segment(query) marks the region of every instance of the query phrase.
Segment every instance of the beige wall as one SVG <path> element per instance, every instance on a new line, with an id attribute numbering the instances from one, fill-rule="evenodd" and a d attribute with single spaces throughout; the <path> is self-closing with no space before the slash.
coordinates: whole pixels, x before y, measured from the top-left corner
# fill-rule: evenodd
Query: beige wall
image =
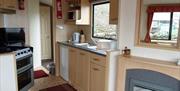
<path id="1" fill-rule="evenodd" d="M 29 38 L 28 23 L 28 17 L 27 4 L 27 0 L 25 0 L 25 10 L 18 10 L 17 9 L 16 14 L 12 14 L 8 15 L 10 14 L 5 14 L 3 15 L 4 21 L 3 20 L 4 24 L 3 27 L 20 27 L 24 28 L 26 37 L 26 44 L 29 44 Z"/>
<path id="2" fill-rule="evenodd" d="M 144 40 L 145 36 L 147 32 L 147 24 L 146 26 L 147 22 L 147 12 L 146 11 L 148 6 L 152 4 L 169 4 L 180 3 L 180 0 L 143 0 L 142 6 L 141 11 L 142 9 L 141 14 L 141 23 L 140 32 L 141 30 L 140 39 L 143 40 Z"/>
<path id="3" fill-rule="evenodd" d="M 41 66 L 41 40 L 40 31 L 41 33 L 40 28 L 40 13 L 39 9 L 40 11 L 39 5 L 40 7 L 39 2 L 39 0 L 28 0 L 28 22 L 29 38 L 30 44 L 34 49 L 33 54 L 34 68 Z"/>
<path id="4" fill-rule="evenodd" d="M 66 0 L 62 0 L 62 4 L 63 14 L 63 19 L 56 19 L 56 41 L 66 41 L 71 39 L 71 37 L 72 33 L 78 30 L 76 25 L 74 24 L 67 24 L 65 19 L 66 19 L 67 14 L 66 16 L 67 13 L 66 13 L 68 9 L 67 4 L 68 3 L 64 1 Z"/>
<path id="5" fill-rule="evenodd" d="M 120 25 L 119 30 L 120 28 L 119 35 L 119 48 L 122 49 L 126 46 L 130 48 L 132 52 L 132 55 L 137 56 L 151 58 L 164 60 L 169 61 L 177 61 L 177 59 L 180 59 L 180 52 L 178 51 L 172 51 L 159 49 L 155 49 L 146 47 L 141 47 L 135 46 L 134 40 L 135 36 L 135 29 L 136 9 L 136 1 L 138 0 L 121 0 L 121 6 L 120 10 L 121 12 L 119 17 L 120 17 L 119 23 L 120 21 Z"/>
<path id="6" fill-rule="evenodd" d="M 26 43 L 27 45 L 31 45 L 34 49 L 34 58 L 33 56 L 34 63 L 34 67 L 38 67 L 41 66 L 41 52 L 40 48 L 41 50 L 40 35 L 40 23 L 39 6 L 39 0 L 25 0 L 25 10 L 18 10 L 17 9 L 16 14 L 1 14 L 0 17 L 0 27 L 10 27 L 8 28 L 15 27 L 21 27 L 25 29 L 26 39 Z"/>
<path id="7" fill-rule="evenodd" d="M 92 41 L 91 36 L 91 26 L 90 25 L 88 26 L 78 26 L 78 31 L 80 32 L 82 29 L 85 35 L 86 42 L 91 42 Z"/>

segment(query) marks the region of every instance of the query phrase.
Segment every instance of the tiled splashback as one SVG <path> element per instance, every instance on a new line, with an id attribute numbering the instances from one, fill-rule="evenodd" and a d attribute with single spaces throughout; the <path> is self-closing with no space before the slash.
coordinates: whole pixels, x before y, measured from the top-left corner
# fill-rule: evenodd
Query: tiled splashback
<path id="1" fill-rule="evenodd" d="M 112 41 L 106 42 L 108 41 L 104 42 L 100 40 L 96 40 L 99 42 L 97 45 L 99 47 L 105 49 L 116 49 L 117 47 L 117 41 Z M 81 31 L 79 30 L 83 30 L 84 33 L 86 37 L 86 42 L 94 43 L 94 42 L 91 37 L 91 27 L 89 26 L 78 26 L 78 30 Z M 93 39 L 95 40 L 97 39 Z"/>

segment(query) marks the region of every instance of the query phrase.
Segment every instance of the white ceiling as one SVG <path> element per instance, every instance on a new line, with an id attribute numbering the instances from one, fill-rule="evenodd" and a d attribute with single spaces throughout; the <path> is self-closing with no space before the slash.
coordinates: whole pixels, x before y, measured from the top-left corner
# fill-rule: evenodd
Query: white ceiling
<path id="1" fill-rule="evenodd" d="M 40 0 L 40 2 L 45 4 L 52 5 L 52 0 Z"/>

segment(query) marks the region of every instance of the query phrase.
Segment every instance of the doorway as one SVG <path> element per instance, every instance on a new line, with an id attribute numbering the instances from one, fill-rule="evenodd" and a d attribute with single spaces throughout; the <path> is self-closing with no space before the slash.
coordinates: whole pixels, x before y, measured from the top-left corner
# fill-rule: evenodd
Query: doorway
<path id="1" fill-rule="evenodd" d="M 53 42 L 52 38 L 53 40 L 52 35 L 52 7 L 48 5 L 44 4 L 41 3 L 40 6 L 40 17 L 41 33 L 41 56 L 42 66 L 48 69 L 47 66 L 48 64 L 53 62 Z"/>

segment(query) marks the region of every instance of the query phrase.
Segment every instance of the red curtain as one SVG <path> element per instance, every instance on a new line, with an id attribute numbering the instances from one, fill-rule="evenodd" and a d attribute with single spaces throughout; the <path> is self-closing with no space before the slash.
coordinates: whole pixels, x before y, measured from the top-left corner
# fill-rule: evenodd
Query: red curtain
<path id="1" fill-rule="evenodd" d="M 148 18 L 147 19 L 147 32 L 144 40 L 146 43 L 150 43 L 151 41 L 150 34 L 152 22 L 154 13 L 157 12 L 180 12 L 180 4 L 173 4 L 169 5 L 150 5 L 147 9 Z"/>
<path id="2" fill-rule="evenodd" d="M 148 13 L 147 26 L 147 30 L 148 30 L 146 34 L 146 36 L 144 40 L 146 43 L 150 43 L 151 41 L 150 34 L 152 22 L 153 18 L 154 12 L 150 12 L 152 13 Z"/>
<path id="3" fill-rule="evenodd" d="M 147 10 L 148 13 L 155 12 L 179 12 L 180 10 L 180 4 L 173 4 L 169 5 L 150 5 Z"/>

